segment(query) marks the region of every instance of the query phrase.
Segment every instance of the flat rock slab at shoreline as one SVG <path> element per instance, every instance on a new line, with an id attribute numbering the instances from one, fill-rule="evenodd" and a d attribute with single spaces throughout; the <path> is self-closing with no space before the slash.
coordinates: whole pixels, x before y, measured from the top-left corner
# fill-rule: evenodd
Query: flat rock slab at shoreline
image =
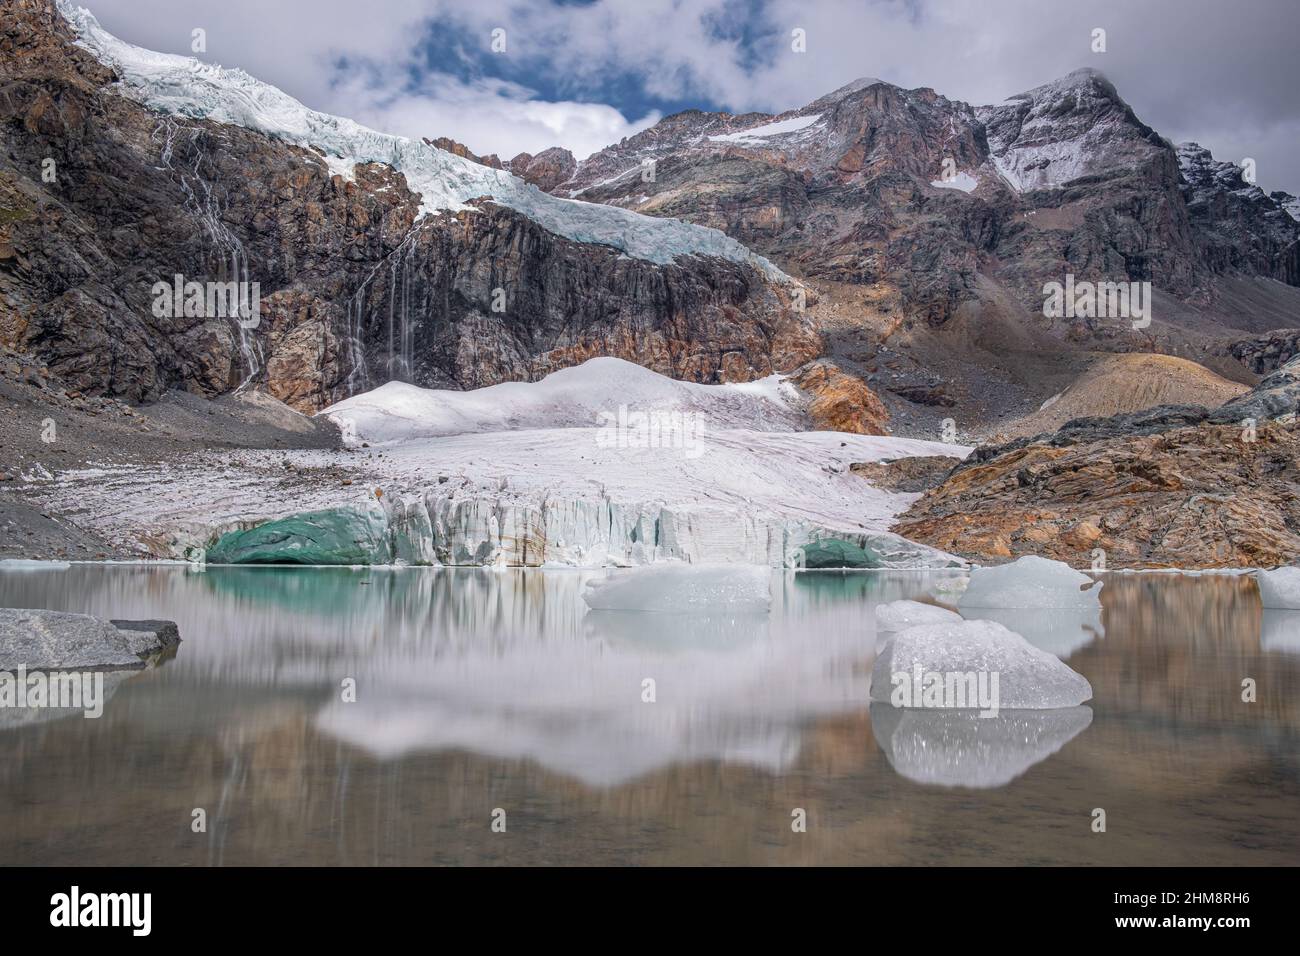
<path id="1" fill-rule="evenodd" d="M 176 623 L 167 621 L 108 621 L 89 615 L 37 609 L 0 608 L 0 670 L 12 671 L 23 665 L 28 670 L 116 670 L 145 668 L 148 658 L 175 646 L 180 640 Z"/>

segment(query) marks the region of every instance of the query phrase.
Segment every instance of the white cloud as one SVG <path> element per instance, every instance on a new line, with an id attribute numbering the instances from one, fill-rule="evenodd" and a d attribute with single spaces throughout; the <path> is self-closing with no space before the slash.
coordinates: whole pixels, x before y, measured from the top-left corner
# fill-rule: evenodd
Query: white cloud
<path id="1" fill-rule="evenodd" d="M 1262 186 L 1300 191 L 1300 157 L 1290 133 L 1300 121 L 1294 37 L 1300 32 L 1300 4 L 1288 0 L 1151 0 L 1095 0 L 1088 4 L 1043 3 L 1037 0 L 602 0 L 582 5 L 513 0 L 383 0 L 381 13 L 341 0 L 85 0 L 109 29 L 133 42 L 170 52 L 188 52 L 191 28 L 208 29 L 208 60 L 243 67 L 314 106 L 398 131 L 451 136 L 478 152 L 540 148 L 544 134 L 580 153 L 605 138 L 610 142 L 640 127 L 607 104 L 609 82 L 633 77 L 650 97 L 772 112 L 800 106 L 862 75 L 878 76 L 905 87 L 928 86 L 949 97 L 975 103 L 995 102 L 1086 65 L 1106 71 L 1141 118 L 1173 139 L 1192 138 L 1227 158 L 1248 154 L 1259 160 Z M 422 53 L 434 24 L 465 30 L 487 47 L 493 27 L 505 27 L 513 76 L 532 76 L 536 85 L 563 91 L 564 102 L 545 103 L 518 86 L 459 80 L 462 63 L 440 63 L 418 89 L 390 96 L 360 84 L 377 67 L 393 72 Z M 790 30 L 807 30 L 807 53 L 790 51 Z M 1094 28 L 1107 30 L 1107 53 L 1089 49 Z M 743 32 L 753 41 L 746 48 L 732 38 Z"/>
<path id="2" fill-rule="evenodd" d="M 471 7 L 439 0 L 384 0 L 381 14 L 367 11 L 348 0 L 202 0 L 79 0 L 91 8 L 105 28 L 128 41 L 155 50 L 191 55 L 191 33 L 196 28 L 205 29 L 207 50 L 198 58 L 245 70 L 285 90 L 313 108 L 349 117 L 380 130 L 415 137 L 451 137 L 478 153 L 496 152 L 505 160 L 522 151 L 537 152 L 551 146 L 564 145 L 580 158 L 658 121 L 657 112 L 629 122 L 615 107 L 602 103 L 541 100 L 521 85 L 492 80 L 463 81 L 445 71 L 424 75 L 417 90 L 405 89 L 403 70 L 411 65 L 432 18 L 451 19 L 480 31 L 487 45 L 492 25 L 509 24 L 509 48 L 527 47 L 527 36 L 500 2 L 480 0 Z"/>
<path id="3" fill-rule="evenodd" d="M 428 76 L 418 90 L 390 94 L 384 83 L 355 77 L 335 88 L 335 110 L 368 126 L 413 138 L 449 136 L 480 154 L 495 153 L 506 161 L 521 152 L 536 153 L 551 146 L 563 145 L 581 159 L 606 146 L 652 125 L 661 117 L 656 112 L 630 123 L 617 109 L 603 104 L 538 100 L 530 91 L 518 85 L 495 80 L 465 82 L 443 73 Z"/>

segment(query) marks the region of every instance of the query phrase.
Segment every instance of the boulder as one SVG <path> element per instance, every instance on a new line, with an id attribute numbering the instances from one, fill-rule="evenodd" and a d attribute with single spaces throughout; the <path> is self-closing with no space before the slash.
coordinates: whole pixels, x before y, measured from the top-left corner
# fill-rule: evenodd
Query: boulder
<path id="1" fill-rule="evenodd" d="M 12 671 L 23 665 L 29 670 L 143 669 L 150 658 L 176 645 L 180 640 L 176 623 L 164 621 L 107 621 L 90 615 L 38 609 L 0 608 L 0 670 Z"/>

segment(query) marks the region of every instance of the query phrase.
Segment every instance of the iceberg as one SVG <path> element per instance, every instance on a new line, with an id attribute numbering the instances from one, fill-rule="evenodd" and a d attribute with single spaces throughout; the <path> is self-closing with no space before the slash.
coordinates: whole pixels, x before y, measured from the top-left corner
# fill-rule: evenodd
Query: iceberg
<path id="1" fill-rule="evenodd" d="M 32 572 L 47 571 L 62 571 L 70 569 L 71 565 L 69 561 L 34 559 L 10 559 L 0 560 L 0 571 Z"/>
<path id="2" fill-rule="evenodd" d="M 995 567 L 976 568 L 972 572 L 969 586 L 959 601 L 959 608 L 1057 608 L 1087 609 L 1100 607 L 1099 594 L 1103 584 L 1061 562 L 1034 556 L 1025 556 L 1013 562 Z"/>
<path id="3" fill-rule="evenodd" d="M 1272 570 L 1259 571 L 1254 575 L 1258 584 L 1263 608 L 1295 610 L 1300 608 L 1300 568 L 1287 566 Z"/>
<path id="4" fill-rule="evenodd" d="M 939 693 L 932 701 L 927 693 L 923 698 L 922 688 L 931 684 L 930 677 L 938 674 L 940 679 L 987 675 L 989 686 L 997 689 L 993 709 L 1051 709 L 1077 706 L 1093 697 L 1090 682 L 1052 655 L 1038 648 L 994 621 L 963 621 L 918 625 L 897 633 L 878 654 L 872 671 L 871 700 L 894 703 L 896 689 L 911 681 L 914 691 L 913 700 L 926 706 L 981 710 L 973 697 L 956 703 Z"/>
<path id="5" fill-rule="evenodd" d="M 878 638 L 882 635 L 895 633 L 919 625 L 961 622 L 962 618 L 957 613 L 938 606 L 910 600 L 899 600 L 879 605 L 875 609 L 875 620 Z"/>
<path id="6" fill-rule="evenodd" d="M 660 564 L 628 571 L 612 572 L 607 578 L 590 580 L 583 591 L 584 602 L 595 611 L 642 611 L 666 613 L 723 612 L 738 614 L 766 613 L 770 607 L 770 568 L 750 565 L 721 565 L 703 566 L 676 564 Z"/>
<path id="7" fill-rule="evenodd" d="M 870 707 L 873 736 L 892 767 L 901 777 L 925 785 L 987 789 L 1004 786 L 1053 754 L 1091 725 L 1092 710 L 1085 706 L 1046 711 L 1017 711 L 986 719 L 971 711 L 899 709 L 877 703 Z"/>

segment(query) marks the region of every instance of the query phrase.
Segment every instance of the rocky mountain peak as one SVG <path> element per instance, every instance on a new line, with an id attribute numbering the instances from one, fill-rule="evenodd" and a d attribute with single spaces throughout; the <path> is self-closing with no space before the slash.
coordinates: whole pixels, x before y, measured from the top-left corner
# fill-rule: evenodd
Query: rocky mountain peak
<path id="1" fill-rule="evenodd" d="M 1175 164 L 1168 143 L 1137 117 L 1105 76 L 1093 69 L 1080 69 L 1047 84 L 1013 96 L 1000 105 L 978 108 L 977 115 L 986 128 L 991 157 L 999 173 L 1017 191 L 1054 188 L 1084 177 L 1113 175 L 1157 164 L 1172 178 Z"/>
<path id="2" fill-rule="evenodd" d="M 1248 181 L 1251 174 L 1245 164 L 1216 160 L 1209 150 L 1192 141 L 1177 146 L 1181 188 L 1191 219 L 1203 228 L 1199 233 L 1206 257 L 1220 270 L 1247 268 L 1291 284 L 1300 282 L 1300 226 L 1297 222 L 1300 201 L 1286 192 L 1267 193 L 1257 185 Z"/>
<path id="3" fill-rule="evenodd" d="M 61 0 L 19 0 L 0 7 L 0 288 L 0 343 L 34 357 L 80 393 L 150 401 L 177 387 L 206 396 L 260 388 L 300 410 L 310 410 L 392 380 L 460 388 L 538 377 L 597 355 L 618 355 L 679 378 L 740 380 L 794 368 L 816 355 L 817 340 L 805 318 L 789 310 L 781 273 L 730 237 L 687 224 L 552 197 L 509 174 L 495 156 L 479 157 L 454 140 L 407 140 L 317 112 L 241 71 L 137 48 L 108 34 L 90 13 Z M 260 314 L 249 325 L 214 303 L 214 286 L 256 288 Z M 528 169 L 560 178 L 573 161 L 563 149 L 529 158 Z M 155 288 L 177 279 L 204 301 L 160 306 Z M 55 163 L 57 178 L 41 179 L 47 161 Z"/>
<path id="4" fill-rule="evenodd" d="M 823 107 L 828 104 L 838 102 L 846 98 L 876 85 L 893 85 L 874 77 L 860 77 L 821 97 L 812 103 L 808 108 Z"/>
<path id="5" fill-rule="evenodd" d="M 550 147 L 535 155 L 524 152 L 510 160 L 507 167 L 513 174 L 543 190 L 548 192 L 571 177 L 577 166 L 576 159 L 569 150 L 559 147 Z"/>
<path id="6" fill-rule="evenodd" d="M 479 156 L 470 151 L 467 146 L 447 137 L 438 137 L 434 139 L 424 138 L 423 142 L 428 145 L 448 152 L 489 168 L 502 169 L 503 165 L 498 157 L 494 154 Z"/>

